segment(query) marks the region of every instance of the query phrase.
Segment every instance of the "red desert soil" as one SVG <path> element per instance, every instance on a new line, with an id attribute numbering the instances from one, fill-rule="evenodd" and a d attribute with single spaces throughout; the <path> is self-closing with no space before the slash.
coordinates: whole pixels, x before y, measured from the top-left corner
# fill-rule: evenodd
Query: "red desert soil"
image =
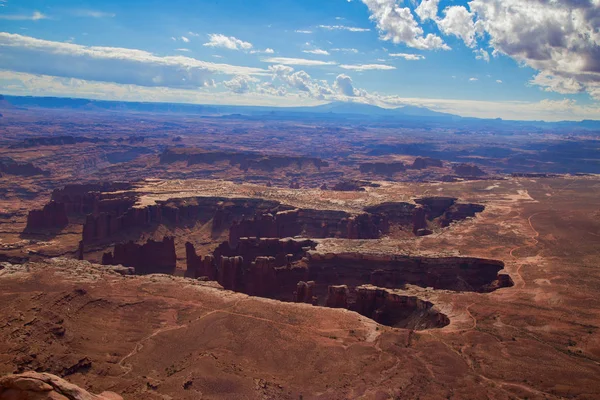
<path id="1" fill-rule="evenodd" d="M 36 369 L 57 374 L 95 394 L 110 390 L 128 399 L 176 398 L 181 399 L 332 399 L 445 398 L 466 399 L 561 398 L 594 399 L 600 397 L 600 301 L 597 295 L 600 288 L 600 204 L 600 180 L 596 177 L 573 177 L 437 184 L 406 186 L 407 195 L 448 195 L 487 205 L 481 215 L 426 237 L 407 240 L 388 238 L 372 240 L 321 239 L 318 250 L 325 253 L 350 250 L 364 253 L 453 254 L 502 260 L 516 285 L 487 293 L 465 292 L 411 288 L 431 300 L 451 321 L 443 328 L 416 331 L 386 327 L 351 311 L 280 302 L 222 290 L 212 283 L 166 275 L 122 276 L 110 267 L 62 258 L 19 265 L 4 264 L 0 272 L 0 337 L 0 375 Z M 380 190 L 399 190 L 394 185 Z"/>

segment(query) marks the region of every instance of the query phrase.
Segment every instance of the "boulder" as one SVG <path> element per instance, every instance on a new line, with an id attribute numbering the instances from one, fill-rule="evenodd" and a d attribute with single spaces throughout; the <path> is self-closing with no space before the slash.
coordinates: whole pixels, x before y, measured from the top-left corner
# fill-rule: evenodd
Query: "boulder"
<path id="1" fill-rule="evenodd" d="M 55 375 L 46 373 L 30 372 L 26 372 L 21 374 L 9 375 L 0 378 L 0 399 L 5 400 L 123 400 L 123 398 L 117 394 L 112 392 L 104 392 L 99 395 L 95 395 Z"/>

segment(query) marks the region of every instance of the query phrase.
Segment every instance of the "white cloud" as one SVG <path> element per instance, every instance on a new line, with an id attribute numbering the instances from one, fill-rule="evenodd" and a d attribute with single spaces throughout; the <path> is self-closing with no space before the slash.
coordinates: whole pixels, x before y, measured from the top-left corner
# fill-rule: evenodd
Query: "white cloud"
<path id="1" fill-rule="evenodd" d="M 330 53 L 325 50 L 319 49 L 313 49 L 311 50 L 303 50 L 304 53 L 306 53 L 318 55 L 330 55 Z"/>
<path id="2" fill-rule="evenodd" d="M 391 41 L 396 44 L 404 43 L 408 46 L 413 48 L 433 50 L 441 49 L 446 50 L 450 49 L 439 36 L 430 33 L 425 36 L 423 30 L 416 21 L 413 15 L 408 7 L 401 8 L 396 2 L 396 0 L 362 0 L 367 6 L 371 14 L 370 19 L 376 22 L 382 40 Z"/>
<path id="3" fill-rule="evenodd" d="M 200 35 L 200 34 L 190 31 L 189 30 L 188 35 L 194 37 L 199 37 Z"/>
<path id="4" fill-rule="evenodd" d="M 178 88 L 196 88 L 204 86 L 206 80 L 213 74 L 242 75 L 265 74 L 264 69 L 213 63 L 182 56 L 171 56 L 161 57 L 142 50 L 122 48 L 91 46 L 49 41 L 16 34 L 0 33 L 0 69 L 9 70 L 33 74 L 40 74 L 60 77 L 125 84 L 134 84 L 140 86 L 160 86 Z"/>
<path id="5" fill-rule="evenodd" d="M 19 14 L 0 14 L 0 20 L 12 20 L 16 21 L 21 20 L 26 21 L 24 20 L 36 21 L 49 18 L 48 16 L 38 11 L 34 11 L 31 15 Z"/>
<path id="6" fill-rule="evenodd" d="M 361 94 L 360 91 L 354 88 L 352 79 L 348 76 L 344 74 L 341 74 L 336 77 L 334 84 L 334 88 L 341 94 L 345 96 L 352 97 L 358 96 Z"/>
<path id="7" fill-rule="evenodd" d="M 343 64 L 345 65 L 340 65 L 340 68 L 362 72 L 362 71 L 371 70 L 394 70 L 397 68 L 396 67 L 388 65 L 382 64 L 357 64 L 351 65 Z"/>
<path id="8" fill-rule="evenodd" d="M 0 70 L 0 87 L 5 94 L 24 95 L 80 97 L 109 100 L 178 102 L 202 104 L 214 104 L 292 106 L 323 104 L 324 101 L 346 101 L 351 99 L 358 102 L 379 105 L 387 108 L 408 105 L 425 107 L 438 111 L 473 117 L 556 121 L 565 120 L 597 119 L 600 109 L 599 105 L 580 105 L 572 99 L 554 100 L 543 100 L 539 102 L 515 101 L 489 101 L 423 98 L 405 98 L 397 96 L 385 96 L 369 94 L 361 90 L 355 93 L 359 96 L 349 97 L 340 93 L 340 85 L 336 85 L 336 81 L 330 86 L 306 76 L 306 84 L 318 86 L 313 88 L 314 92 L 288 92 L 282 87 L 269 82 L 250 85 L 250 91 L 240 94 L 229 91 L 223 92 L 209 91 L 205 89 L 214 85 L 211 79 L 207 80 L 205 88 L 191 90 L 172 88 L 129 85 L 30 74 Z M 271 73 L 275 74 L 274 69 L 282 68 L 289 75 L 291 67 L 283 66 L 271 66 Z"/>
<path id="9" fill-rule="evenodd" d="M 336 63 L 332 61 L 326 61 L 307 59 L 298 58 L 280 57 L 271 57 L 269 58 L 264 58 L 260 60 L 263 62 L 288 65 L 313 66 L 336 65 Z"/>
<path id="10" fill-rule="evenodd" d="M 183 48 L 177 48 L 176 51 L 185 52 L 189 52 L 190 50 L 191 49 Z"/>
<path id="11" fill-rule="evenodd" d="M 501 80 L 496 80 L 496 83 L 501 84 L 504 82 Z"/>
<path id="12" fill-rule="evenodd" d="M 232 36 L 230 37 L 220 34 L 209 34 L 209 42 L 205 43 L 204 46 L 211 47 L 225 48 L 232 50 L 249 50 L 253 48 L 253 46 L 251 43 L 243 41 Z"/>
<path id="13" fill-rule="evenodd" d="M 228 81 L 223 81 L 223 85 L 233 92 L 239 94 L 246 93 L 250 91 L 250 82 L 256 82 L 257 80 L 248 76 L 237 76 L 232 79 Z"/>
<path id="14" fill-rule="evenodd" d="M 309 34 L 314 33 L 310 30 L 297 30 L 294 32 L 304 34 Z"/>
<path id="15" fill-rule="evenodd" d="M 250 54 L 274 54 L 274 50 L 270 48 L 266 48 L 265 50 L 252 50 L 251 49 Z"/>
<path id="16" fill-rule="evenodd" d="M 389 56 L 394 57 L 399 57 L 412 61 L 421 60 L 425 59 L 425 56 L 419 54 L 405 53 L 390 53 Z"/>
<path id="17" fill-rule="evenodd" d="M 337 52 L 341 52 L 358 54 L 359 52 L 357 49 L 353 48 L 332 48 L 331 51 Z"/>
<path id="18" fill-rule="evenodd" d="M 187 37 L 183 36 L 181 36 L 181 40 L 186 43 L 189 43 L 190 41 Z"/>
<path id="19" fill-rule="evenodd" d="M 573 93 L 586 91 L 594 98 L 600 79 L 600 23 L 600 2 L 596 0 L 472 0 L 469 4 L 471 11 L 477 16 L 478 20 L 489 36 L 490 47 L 494 49 L 493 55 L 502 54 L 511 57 L 519 63 L 541 71 L 532 79 L 531 84 L 539 85 L 546 90 L 562 93 Z"/>
<path id="20" fill-rule="evenodd" d="M 319 25 L 319 28 L 329 30 L 344 30 L 352 32 L 367 32 L 371 30 L 368 28 L 353 27 L 341 25 Z"/>
<path id="21" fill-rule="evenodd" d="M 489 63 L 490 62 L 490 58 L 489 54 L 486 50 L 482 49 L 477 49 L 473 51 L 476 55 L 476 59 L 480 60 L 484 60 L 484 61 Z"/>
<path id="22" fill-rule="evenodd" d="M 473 82 L 478 81 L 478 78 L 471 77 L 470 79 L 469 77 L 469 81 Z"/>
<path id="23" fill-rule="evenodd" d="M 100 18 L 112 18 L 116 16 L 116 14 L 114 13 L 100 11 L 94 10 L 76 10 L 72 13 L 77 16 L 83 17 Z"/>
<path id="24" fill-rule="evenodd" d="M 436 20 L 438 11 L 439 0 L 422 0 L 418 7 L 415 10 L 415 12 L 419 17 L 421 21 Z"/>
<path id="25" fill-rule="evenodd" d="M 556 76 L 552 73 L 548 71 L 541 71 L 529 82 L 532 84 L 541 86 L 547 91 L 552 91 L 563 94 L 573 94 L 581 92 L 585 87 L 575 79 L 571 78 Z"/>
<path id="26" fill-rule="evenodd" d="M 478 28 L 473 19 L 474 15 L 468 11 L 464 6 L 452 6 L 446 8 L 444 11 L 444 18 L 438 21 L 438 26 L 445 35 L 453 35 L 461 38 L 469 48 L 476 46 L 476 40 L 475 36 Z"/>

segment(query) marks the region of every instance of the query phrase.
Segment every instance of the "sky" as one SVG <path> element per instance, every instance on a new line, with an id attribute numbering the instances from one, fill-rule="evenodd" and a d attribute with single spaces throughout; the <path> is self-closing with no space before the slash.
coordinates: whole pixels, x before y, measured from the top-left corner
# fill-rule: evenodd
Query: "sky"
<path id="1" fill-rule="evenodd" d="M 488 118 L 562 120 L 600 119 L 600 0 L 184 0 L 157 1 L 123 0 L 84 1 L 66 0 L 0 0 L 0 93 L 17 95 L 62 96 L 112 100 L 180 102 L 190 103 L 283 106 L 316 105 L 337 100 L 372 104 L 388 108 L 415 105 L 460 115 Z"/>

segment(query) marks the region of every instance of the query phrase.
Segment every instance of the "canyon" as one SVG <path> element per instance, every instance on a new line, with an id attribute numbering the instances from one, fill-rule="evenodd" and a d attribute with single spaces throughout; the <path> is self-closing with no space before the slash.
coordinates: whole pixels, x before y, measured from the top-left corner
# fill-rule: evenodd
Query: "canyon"
<path id="1" fill-rule="evenodd" d="M 1 100 L 3 134 L 0 140 L 0 331 L 0 387 L 26 382 L 37 389 L 10 395 L 50 396 L 70 382 L 88 398 L 160 399 L 235 398 L 261 399 L 402 398 L 598 398 L 600 350 L 597 295 L 600 223 L 597 145 L 593 130 L 579 127 L 546 129 L 535 122 L 536 130 L 493 129 L 486 124 L 466 130 L 430 121 L 425 129 L 414 121 L 394 122 L 384 119 L 334 118 L 329 112 L 320 117 L 221 115 L 111 111 L 86 109 L 9 107 Z"/>

